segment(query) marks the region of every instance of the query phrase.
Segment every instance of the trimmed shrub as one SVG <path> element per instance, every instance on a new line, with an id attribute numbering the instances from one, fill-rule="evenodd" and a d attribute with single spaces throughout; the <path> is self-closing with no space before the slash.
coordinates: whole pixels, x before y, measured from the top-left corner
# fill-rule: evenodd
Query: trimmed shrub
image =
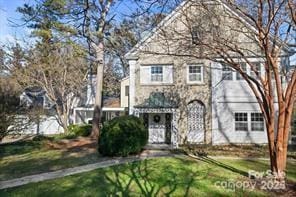
<path id="1" fill-rule="evenodd" d="M 69 125 L 68 127 L 68 131 L 70 135 L 73 135 L 78 137 L 79 136 L 87 137 L 88 136 L 91 134 L 92 125 L 86 124 L 84 125 Z"/>
<path id="2" fill-rule="evenodd" d="M 120 116 L 122 117 L 117 117 L 112 120 L 108 122 L 103 126 L 99 140 L 99 152 L 104 155 L 109 156 L 126 156 L 133 153 L 139 153 L 147 143 L 148 139 L 148 131 L 145 127 L 142 120 L 134 116 Z"/>

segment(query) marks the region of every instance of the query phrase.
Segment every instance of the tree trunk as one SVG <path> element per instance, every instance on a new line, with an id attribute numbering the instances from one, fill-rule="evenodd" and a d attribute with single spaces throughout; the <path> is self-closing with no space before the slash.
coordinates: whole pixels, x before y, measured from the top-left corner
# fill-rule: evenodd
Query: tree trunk
<path id="1" fill-rule="evenodd" d="M 104 72 L 103 74 L 104 68 L 103 60 L 104 52 L 104 47 L 103 42 L 104 41 L 100 42 L 98 46 L 95 46 L 96 54 L 97 70 L 96 89 L 95 100 L 93 117 L 92 124 L 92 128 L 91 137 L 98 139 L 100 134 L 100 128 L 102 109 L 102 94 L 103 84 L 103 80 Z"/>
<path id="2" fill-rule="evenodd" d="M 271 121 L 270 119 L 270 121 L 267 125 L 267 131 L 268 143 L 270 159 L 270 168 L 272 172 L 275 172 L 276 170 L 276 159 L 275 154 L 276 156 L 275 146 L 275 142 L 274 138 L 275 140 L 274 131 L 274 118 L 273 116 Z"/>
<path id="3" fill-rule="evenodd" d="M 287 152 L 288 144 L 288 140 L 290 127 L 289 122 L 287 126 L 286 124 L 291 120 L 292 114 L 293 113 L 289 113 L 291 110 L 285 108 L 284 113 L 282 109 L 278 116 L 277 131 L 277 138 L 274 138 L 276 137 L 270 135 L 272 129 L 275 127 L 271 124 L 267 126 L 269 145 L 270 159 L 271 169 L 277 179 L 277 181 L 285 181 L 286 175 L 285 177 L 286 170 Z M 284 122 L 284 126 L 283 127 L 283 122 L 280 121 L 285 120 Z M 270 120 L 271 123 L 274 120 Z M 287 110 L 287 114 L 285 111 Z"/>
<path id="4" fill-rule="evenodd" d="M 62 107 L 57 106 L 56 111 L 57 109 L 57 113 L 58 119 L 57 119 L 61 127 L 62 126 L 63 128 L 65 133 L 69 132 L 68 131 L 68 118 L 67 114 L 63 112 L 63 109 L 61 109 Z"/>

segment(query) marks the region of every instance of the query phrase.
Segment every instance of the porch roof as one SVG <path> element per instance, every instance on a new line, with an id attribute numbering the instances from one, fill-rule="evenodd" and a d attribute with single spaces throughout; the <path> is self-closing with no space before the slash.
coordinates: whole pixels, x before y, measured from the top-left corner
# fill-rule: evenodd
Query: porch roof
<path id="1" fill-rule="evenodd" d="M 172 99 L 171 97 L 163 95 L 165 94 L 163 93 L 155 92 L 157 93 L 151 93 L 149 97 L 150 98 L 145 99 L 143 103 L 140 104 L 135 106 L 135 108 L 178 108 L 177 102 Z"/>

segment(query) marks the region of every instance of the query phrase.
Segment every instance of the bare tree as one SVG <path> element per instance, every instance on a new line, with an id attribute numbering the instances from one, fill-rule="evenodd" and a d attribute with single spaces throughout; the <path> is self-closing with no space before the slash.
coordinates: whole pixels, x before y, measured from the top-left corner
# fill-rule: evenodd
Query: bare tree
<path id="1" fill-rule="evenodd" d="M 69 123 L 70 115 L 75 99 L 79 98 L 82 90 L 86 83 L 86 78 L 87 68 L 85 68 L 85 59 L 83 56 L 83 52 L 79 47 L 70 45 L 64 46 L 61 43 L 51 44 L 51 48 L 45 55 L 40 46 L 31 49 L 25 53 L 23 60 L 22 66 L 12 66 L 11 72 L 23 89 L 30 87 L 41 87 L 46 93 L 46 95 L 54 106 L 57 113 L 57 120 L 66 132 Z"/>
<path id="2" fill-rule="evenodd" d="M 104 61 L 105 43 L 104 41 L 106 37 L 105 36 L 109 28 L 108 27 L 117 14 L 111 9 L 122 2 L 117 0 L 112 0 L 100 1 L 102 0 L 94 1 L 84 0 L 83 18 L 82 29 L 82 35 L 87 38 L 87 42 L 89 46 L 89 50 L 91 57 L 91 66 L 96 68 L 97 79 L 95 100 L 93 117 L 92 124 L 92 132 L 91 136 L 97 138 L 99 137 L 100 125 L 102 102 L 102 96 L 104 72 Z M 149 11 L 153 5 L 164 5 L 169 1 L 160 2 L 156 1 L 151 3 L 150 2 L 135 0 L 130 2 L 135 2 L 137 6 L 141 8 L 141 11 L 137 14 L 139 15 Z M 123 65 L 126 63 L 122 55 L 119 50 L 115 49 L 115 54 L 120 60 Z M 112 41 L 108 43 L 115 48 L 116 44 Z"/>
<path id="3" fill-rule="evenodd" d="M 296 2 L 292 0 L 268 1 L 259 0 L 249 1 L 189 1 L 182 4 L 178 9 L 178 17 L 179 23 L 174 23 L 167 25 L 160 26 L 158 30 L 159 34 L 154 39 L 159 42 L 158 47 L 146 45 L 141 48 L 142 52 L 151 54 L 181 56 L 186 57 L 193 57 L 199 59 L 205 59 L 225 64 L 235 71 L 239 73 L 246 82 L 252 91 L 258 102 L 266 124 L 270 156 L 270 165 L 273 172 L 278 175 L 279 179 L 284 179 L 284 173 L 286 169 L 287 150 L 293 106 L 295 102 L 296 92 L 296 73 L 295 68 L 292 70 L 288 67 L 287 62 L 290 55 L 296 51 L 290 47 L 295 46 L 295 34 Z M 263 65 L 264 74 L 261 73 L 257 65 L 250 61 L 250 57 L 258 57 Z M 245 62 L 250 66 L 251 74 L 247 73 L 240 62 Z"/>

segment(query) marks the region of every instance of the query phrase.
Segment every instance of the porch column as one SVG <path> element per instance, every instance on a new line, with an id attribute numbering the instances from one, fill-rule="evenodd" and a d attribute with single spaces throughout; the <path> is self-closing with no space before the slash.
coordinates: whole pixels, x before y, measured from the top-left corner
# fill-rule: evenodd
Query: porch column
<path id="1" fill-rule="evenodd" d="M 135 98 L 135 85 L 136 69 L 136 64 L 137 60 L 135 59 L 130 59 L 129 62 L 129 72 L 130 70 L 129 77 L 129 114 L 132 115 L 134 114 Z"/>
<path id="2" fill-rule="evenodd" d="M 178 137 L 177 122 L 177 111 L 175 110 L 173 110 L 172 115 L 173 116 L 172 121 L 171 137 L 171 140 L 172 148 L 178 148 Z"/>
<path id="3" fill-rule="evenodd" d="M 139 118 L 140 117 L 140 113 L 138 109 L 134 109 L 133 114 L 135 116 Z"/>

